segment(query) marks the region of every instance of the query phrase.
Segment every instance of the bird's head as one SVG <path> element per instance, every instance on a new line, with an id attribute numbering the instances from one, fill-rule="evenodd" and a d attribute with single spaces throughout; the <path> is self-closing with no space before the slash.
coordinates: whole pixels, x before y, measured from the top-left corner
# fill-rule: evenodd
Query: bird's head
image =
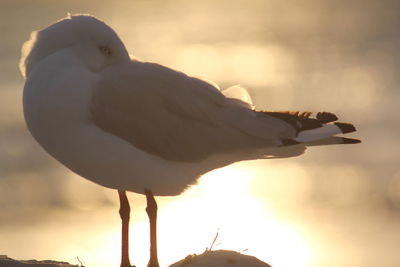
<path id="1" fill-rule="evenodd" d="M 124 45 L 118 36 L 108 25 L 94 17 L 89 15 L 68 15 L 67 17 L 57 22 L 42 30 L 31 33 L 31 39 L 24 43 L 20 63 L 20 70 L 23 76 L 27 77 L 37 63 L 49 56 L 62 50 L 68 49 L 78 57 L 89 70 L 96 72 L 112 64 L 118 63 L 130 60 L 129 55 Z"/>

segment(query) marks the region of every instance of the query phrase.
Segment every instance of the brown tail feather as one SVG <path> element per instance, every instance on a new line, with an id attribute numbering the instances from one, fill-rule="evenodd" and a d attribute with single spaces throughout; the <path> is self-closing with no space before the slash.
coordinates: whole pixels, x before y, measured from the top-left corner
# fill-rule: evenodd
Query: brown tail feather
<path id="1" fill-rule="evenodd" d="M 322 123 L 327 123 L 332 122 L 338 120 L 338 118 L 335 114 L 328 112 L 318 112 L 316 116 L 317 120 L 318 120 Z"/>
<path id="2" fill-rule="evenodd" d="M 285 121 L 291 125 L 299 132 L 304 130 L 308 130 L 317 128 L 321 127 L 324 123 L 328 122 L 336 117 L 333 113 L 321 112 L 317 114 L 317 118 L 310 118 L 311 112 L 290 111 L 276 112 L 271 112 L 267 111 L 261 113 L 264 114 L 275 117 L 281 119 Z"/>

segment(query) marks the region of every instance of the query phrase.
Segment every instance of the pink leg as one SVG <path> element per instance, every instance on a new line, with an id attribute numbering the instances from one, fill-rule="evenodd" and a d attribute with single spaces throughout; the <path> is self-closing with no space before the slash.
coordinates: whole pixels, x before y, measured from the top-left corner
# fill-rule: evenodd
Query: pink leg
<path id="1" fill-rule="evenodd" d="M 147 266 L 150 267 L 159 267 L 157 251 L 157 208 L 158 210 L 157 204 L 154 198 L 153 193 L 149 190 L 145 190 L 146 197 L 147 201 L 147 204 L 146 211 L 148 215 L 150 223 L 150 258 L 149 262 Z"/>
<path id="2" fill-rule="evenodd" d="M 129 256 L 129 228 L 130 212 L 130 208 L 128 200 L 126 194 L 126 192 L 122 190 L 118 190 L 120 202 L 120 207 L 119 212 L 122 222 L 122 250 L 121 263 L 121 267 L 132 267 L 130 263 Z"/>

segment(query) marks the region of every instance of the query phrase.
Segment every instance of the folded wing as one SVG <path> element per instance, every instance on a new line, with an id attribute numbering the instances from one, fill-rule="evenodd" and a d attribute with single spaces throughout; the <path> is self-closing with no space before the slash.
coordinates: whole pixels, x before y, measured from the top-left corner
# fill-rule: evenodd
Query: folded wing
<path id="1" fill-rule="evenodd" d="M 281 144 L 281 139 L 295 137 L 296 133 L 295 129 L 287 123 L 272 116 L 258 116 L 248 105 L 244 105 L 242 101 L 224 96 L 217 88 L 206 82 L 162 66 L 157 64 L 133 61 L 129 63 L 111 67 L 103 71 L 101 80 L 94 92 L 91 109 L 91 115 L 94 123 L 105 131 L 125 140 L 136 147 L 152 154 L 168 160 L 181 161 L 199 161 L 217 153 L 226 153 L 263 147 L 276 146 Z"/>

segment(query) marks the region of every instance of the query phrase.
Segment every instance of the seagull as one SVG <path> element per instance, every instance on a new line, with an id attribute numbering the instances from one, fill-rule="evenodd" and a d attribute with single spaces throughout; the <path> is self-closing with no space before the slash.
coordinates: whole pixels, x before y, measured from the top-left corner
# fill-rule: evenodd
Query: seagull
<path id="1" fill-rule="evenodd" d="M 146 209 L 150 223 L 150 267 L 158 267 L 156 230 L 157 206 L 154 196 L 171 196 L 178 195 L 197 181 L 200 176 L 210 171 L 239 161 L 266 158 L 291 157 L 301 155 L 307 146 L 357 143 L 361 140 L 337 136 L 355 131 L 353 124 L 337 122 L 336 114 L 320 111 L 314 116 L 309 112 L 293 112 L 259 111 L 254 108 L 245 89 L 237 86 L 222 91 L 211 82 L 195 78 L 161 65 L 144 61 L 131 57 L 117 34 L 107 24 L 91 15 L 70 15 L 41 30 L 33 32 L 29 40 L 23 44 L 20 66 L 21 73 L 26 79 L 23 94 L 23 107 L 26 124 L 33 137 L 50 155 L 73 172 L 93 182 L 105 187 L 118 190 L 120 205 L 119 213 L 122 221 L 122 246 L 121 267 L 130 267 L 128 235 L 130 208 L 126 193 L 128 191 L 146 195 L 147 203 Z"/>

